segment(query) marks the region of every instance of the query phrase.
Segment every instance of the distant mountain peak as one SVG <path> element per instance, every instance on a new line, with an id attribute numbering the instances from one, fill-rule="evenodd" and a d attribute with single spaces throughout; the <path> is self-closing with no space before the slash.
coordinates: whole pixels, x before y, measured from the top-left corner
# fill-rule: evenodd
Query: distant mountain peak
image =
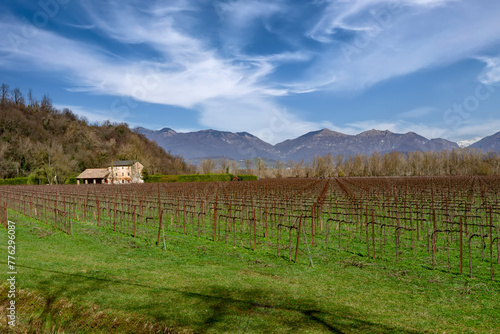
<path id="1" fill-rule="evenodd" d="M 459 141 L 457 143 L 461 148 L 465 148 L 472 145 L 473 144 L 481 140 L 483 138 L 479 137 L 475 137 L 470 139 Z"/>
<path id="2" fill-rule="evenodd" d="M 257 137 L 247 132 L 236 132 L 236 134 L 240 136 L 253 138 L 257 138 Z"/>
<path id="3" fill-rule="evenodd" d="M 170 128 L 166 127 L 161 129 L 157 132 L 162 133 L 177 133 L 176 131 Z M 142 129 L 141 127 L 140 129 Z"/>
<path id="4" fill-rule="evenodd" d="M 363 132 L 357 135 L 360 136 L 377 136 L 391 134 L 393 133 L 388 130 L 384 130 L 382 131 L 380 130 L 372 129 Z"/>
<path id="5" fill-rule="evenodd" d="M 307 133 L 294 139 L 289 139 L 275 145 L 270 144 L 247 132 L 237 132 L 219 131 L 212 129 L 202 130 L 194 132 L 178 133 L 168 127 L 158 131 L 143 129 L 138 129 L 150 139 L 155 140 L 166 150 L 189 159 L 201 160 L 216 157 L 226 157 L 233 160 L 252 159 L 259 157 L 269 160 L 298 161 L 303 159 L 307 161 L 316 156 L 322 156 L 327 154 L 349 156 L 360 154 L 371 154 L 375 152 L 384 153 L 396 151 L 402 152 L 450 150 L 458 148 L 458 144 L 439 138 L 430 140 L 416 133 L 411 131 L 404 134 L 394 133 L 388 130 L 382 130 L 371 129 L 356 135 L 348 135 L 325 128 Z"/>
<path id="6" fill-rule="evenodd" d="M 342 133 L 330 130 L 331 129 L 324 128 L 323 129 L 315 131 L 310 132 L 302 136 L 302 137 L 305 136 L 349 136 Z"/>

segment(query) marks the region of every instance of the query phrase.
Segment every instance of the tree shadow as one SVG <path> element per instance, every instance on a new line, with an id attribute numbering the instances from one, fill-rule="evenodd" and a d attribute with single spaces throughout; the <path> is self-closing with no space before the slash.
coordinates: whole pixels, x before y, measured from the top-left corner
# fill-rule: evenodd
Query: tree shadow
<path id="1" fill-rule="evenodd" d="M 85 300 L 85 295 L 97 291 L 113 291 L 122 286 L 130 286 L 134 294 L 129 302 L 109 307 L 153 317 L 156 322 L 168 323 L 175 327 L 192 329 L 197 333 L 221 332 L 244 333 L 248 331 L 262 333 L 288 332 L 299 333 L 311 329 L 327 333 L 365 332 L 376 333 L 422 333 L 379 323 L 367 321 L 369 314 L 363 314 L 359 311 L 339 304 L 325 312 L 317 301 L 310 299 L 298 299 L 288 295 L 259 288 L 227 288 L 219 285 L 201 286 L 195 291 L 186 291 L 165 286 L 156 286 L 117 279 L 103 275 L 99 277 L 80 274 L 68 273 L 55 270 L 18 265 L 23 268 L 53 274 L 51 277 L 37 283 L 36 289 L 41 291 L 46 297 L 46 304 L 42 316 L 54 311 L 50 305 L 62 297 L 70 299 L 76 298 Z M 273 295 L 272 300 L 278 304 L 269 304 L 265 301 L 271 292 Z"/>

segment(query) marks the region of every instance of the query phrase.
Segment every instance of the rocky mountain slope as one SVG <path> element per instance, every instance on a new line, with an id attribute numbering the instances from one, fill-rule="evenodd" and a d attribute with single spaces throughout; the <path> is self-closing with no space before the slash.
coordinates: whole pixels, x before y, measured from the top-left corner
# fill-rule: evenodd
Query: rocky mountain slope
<path id="1" fill-rule="evenodd" d="M 169 128 L 164 128 L 158 131 L 139 128 L 138 131 L 146 136 L 148 139 L 156 141 L 160 146 L 174 154 L 180 154 L 188 159 L 194 160 L 206 158 L 228 158 L 237 160 L 244 159 L 250 159 L 258 157 L 270 159 L 280 159 L 280 153 L 273 146 L 246 132 L 239 132 L 235 133 L 222 131 L 210 130 L 204 130 L 195 132 L 183 133 L 179 133 Z"/>
<path id="2" fill-rule="evenodd" d="M 485 137 L 469 146 L 471 148 L 480 149 L 484 152 L 500 152 L 500 132 L 498 132 L 490 136 Z"/>
<path id="3" fill-rule="evenodd" d="M 360 154 L 370 154 L 376 152 L 384 153 L 394 151 L 403 152 L 452 150 L 460 147 L 455 143 L 444 139 L 427 139 L 413 132 L 402 134 L 393 133 L 389 131 L 370 130 L 356 135 L 349 135 L 325 129 L 308 133 L 297 138 L 284 141 L 273 146 L 246 132 L 240 132 L 236 133 L 212 130 L 206 130 L 184 133 L 179 133 L 171 129 L 166 128 L 156 131 L 138 127 L 138 132 L 144 134 L 148 139 L 156 141 L 160 146 L 174 154 L 179 154 L 192 161 L 211 158 L 227 158 L 237 160 L 260 157 L 266 159 L 287 161 L 292 160 L 299 161 L 303 159 L 308 162 L 316 155 L 325 155 L 329 153 L 333 155 L 341 154 L 345 156 Z"/>

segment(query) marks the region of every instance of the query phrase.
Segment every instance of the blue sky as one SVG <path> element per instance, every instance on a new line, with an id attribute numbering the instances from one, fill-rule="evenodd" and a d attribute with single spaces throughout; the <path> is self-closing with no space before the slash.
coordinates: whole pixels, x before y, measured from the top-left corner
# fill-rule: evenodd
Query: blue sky
<path id="1" fill-rule="evenodd" d="M 430 138 L 440 137 L 456 141 L 473 139 L 500 131 L 500 2 L 493 0 L 408 0 L 404 1 L 362 0 L 261 1 L 257 0 L 206 1 L 202 0 L 140 1 L 43 0 L 39 1 L 11 1 L 0 3 L 0 81 L 25 92 L 31 88 L 38 99 L 47 93 L 58 108 L 67 107 L 92 121 L 110 120 L 153 129 L 168 127 L 181 131 L 208 129 L 249 132 L 272 144 L 323 128 L 353 134 L 374 128 L 401 133 L 413 131 Z"/>

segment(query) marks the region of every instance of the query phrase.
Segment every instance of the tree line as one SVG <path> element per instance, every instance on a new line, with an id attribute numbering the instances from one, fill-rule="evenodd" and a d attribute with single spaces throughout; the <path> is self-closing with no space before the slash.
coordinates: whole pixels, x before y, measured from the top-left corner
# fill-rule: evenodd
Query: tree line
<path id="1" fill-rule="evenodd" d="M 426 176 L 465 175 L 487 175 L 500 174 L 500 154 L 493 152 L 484 153 L 480 150 L 462 148 L 436 152 L 431 151 L 423 152 L 419 151 L 406 153 L 398 152 L 380 153 L 376 152 L 370 155 L 364 154 L 359 154 L 351 156 L 335 155 L 316 156 L 309 162 L 302 160 L 298 162 L 292 161 L 285 162 L 279 161 L 275 162 L 265 161 L 259 158 L 240 161 L 203 159 L 197 169 L 202 173 L 214 173 L 225 172 L 255 174 L 261 177 L 333 177 L 354 176 L 358 177 L 389 176 Z"/>
<path id="2" fill-rule="evenodd" d="M 150 173 L 175 174 L 184 174 L 193 172 L 194 167 L 190 165 L 181 157 L 167 153 L 154 142 L 130 129 L 126 123 L 113 123 L 106 121 L 100 124 L 96 123 L 91 124 L 85 117 L 79 117 L 67 108 L 61 110 L 55 109 L 49 95 L 44 95 L 41 100 L 37 100 L 30 89 L 26 96 L 17 88 L 12 90 L 6 83 L 0 87 L 0 178 L 29 177 L 32 183 L 63 183 L 68 179 L 77 175 L 87 168 L 105 167 L 115 160 L 139 160 Z"/>

